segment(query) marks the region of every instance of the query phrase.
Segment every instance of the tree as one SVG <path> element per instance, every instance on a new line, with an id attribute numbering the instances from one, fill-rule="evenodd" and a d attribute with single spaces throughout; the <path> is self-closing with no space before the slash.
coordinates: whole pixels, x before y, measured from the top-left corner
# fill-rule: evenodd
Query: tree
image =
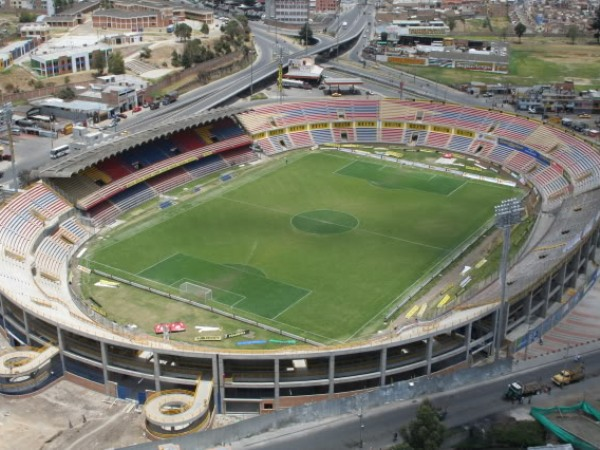
<path id="1" fill-rule="evenodd" d="M 209 27 L 207 23 L 205 22 L 204 22 L 201 28 L 201 32 L 206 35 L 210 34 L 209 33 Z"/>
<path id="2" fill-rule="evenodd" d="M 305 42 L 305 46 L 312 42 L 313 38 L 313 32 L 310 26 L 309 22 L 305 22 L 303 26 L 301 28 L 299 32 L 298 37 L 301 41 Z"/>
<path id="3" fill-rule="evenodd" d="M 113 74 L 117 75 L 125 73 L 125 66 L 123 56 L 120 51 L 112 52 L 109 57 L 108 64 L 108 71 Z"/>
<path id="4" fill-rule="evenodd" d="M 173 67 L 177 67 L 181 66 L 181 60 L 180 56 L 176 50 L 173 50 L 171 54 L 171 64 Z"/>
<path id="5" fill-rule="evenodd" d="M 19 16 L 19 22 L 22 23 L 26 23 L 35 22 L 38 16 L 34 13 L 29 11 L 22 11 Z"/>
<path id="6" fill-rule="evenodd" d="M 575 44 L 575 42 L 579 36 L 579 29 L 577 25 L 570 25 L 567 30 L 566 32 L 566 36 L 570 39 L 571 43 L 571 44 Z"/>
<path id="7" fill-rule="evenodd" d="M 185 23 L 178 23 L 175 27 L 174 32 L 175 36 L 180 39 L 184 40 L 184 41 L 191 38 L 192 32 L 192 28 L 188 25 Z"/>
<path id="8" fill-rule="evenodd" d="M 140 54 L 139 57 L 143 59 L 147 59 L 151 58 L 152 54 L 152 50 L 148 47 L 144 47 L 140 50 Z"/>
<path id="9" fill-rule="evenodd" d="M 62 89 L 55 95 L 59 98 L 65 100 L 73 100 L 76 96 L 74 90 L 69 87 L 66 87 Z"/>
<path id="10" fill-rule="evenodd" d="M 521 43 L 521 38 L 524 34 L 525 33 L 527 28 L 526 27 L 523 23 L 519 22 L 515 27 L 514 30 L 519 39 L 519 43 Z"/>
<path id="11" fill-rule="evenodd" d="M 100 50 L 94 50 L 92 53 L 92 58 L 90 64 L 92 69 L 97 71 L 98 76 L 102 75 L 103 72 L 106 65 L 106 56 L 104 52 Z"/>
<path id="12" fill-rule="evenodd" d="M 597 41 L 600 45 L 600 7 L 598 7 L 595 12 L 595 16 L 594 16 L 590 25 L 590 29 L 595 32 L 594 33 L 594 37 L 598 40 Z"/>
<path id="13" fill-rule="evenodd" d="M 453 17 L 449 17 L 447 21 L 447 25 L 449 28 L 451 32 L 455 29 L 456 25 L 456 19 Z"/>
<path id="14" fill-rule="evenodd" d="M 426 398 L 416 411 L 416 417 L 408 425 L 400 430 L 400 434 L 405 442 L 405 447 L 414 450 L 439 450 L 444 439 L 445 427 L 441 422 L 438 411 L 434 408 L 429 400 Z"/>

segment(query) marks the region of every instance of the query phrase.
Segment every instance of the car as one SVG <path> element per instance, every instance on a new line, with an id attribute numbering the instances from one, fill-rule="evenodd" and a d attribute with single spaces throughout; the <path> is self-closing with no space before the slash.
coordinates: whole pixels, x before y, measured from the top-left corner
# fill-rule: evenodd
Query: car
<path id="1" fill-rule="evenodd" d="M 324 85 L 319 85 L 318 88 L 320 90 L 325 90 L 327 87 Z"/>
<path id="2" fill-rule="evenodd" d="M 330 95 L 333 97 L 341 97 L 342 95 L 342 94 L 338 92 L 335 92 Z"/>
<path id="3" fill-rule="evenodd" d="M 120 113 L 116 114 L 117 117 L 122 119 L 126 119 L 127 117 L 128 116 L 124 113 Z"/>
<path id="4" fill-rule="evenodd" d="M 490 92 L 487 92 L 483 94 L 483 97 L 493 97 L 494 95 L 494 94 Z"/>
<path id="5" fill-rule="evenodd" d="M 529 113 L 534 114 L 536 113 L 536 109 L 532 107 L 529 107 L 528 110 Z"/>
<path id="6" fill-rule="evenodd" d="M 577 117 L 582 118 L 588 119 L 591 118 L 591 115 L 587 113 L 581 113 L 577 115 Z"/>
<path id="7" fill-rule="evenodd" d="M 141 106 L 137 106 L 132 109 L 133 114 L 134 113 L 136 113 L 142 111 L 142 107 Z"/>

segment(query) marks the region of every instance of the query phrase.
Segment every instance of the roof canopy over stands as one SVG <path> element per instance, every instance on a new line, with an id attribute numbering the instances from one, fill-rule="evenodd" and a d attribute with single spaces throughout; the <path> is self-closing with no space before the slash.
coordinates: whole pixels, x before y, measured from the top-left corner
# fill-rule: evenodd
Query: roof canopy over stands
<path id="1" fill-rule="evenodd" d="M 36 174 L 41 178 L 68 178 L 80 172 L 113 155 L 121 153 L 135 147 L 189 128 L 195 128 L 202 124 L 212 122 L 227 117 L 233 117 L 235 113 L 248 109 L 240 107 L 237 111 L 233 108 L 214 110 L 184 118 L 180 118 L 160 123 L 156 126 L 127 136 L 103 141 L 96 145 L 90 146 L 83 151 L 72 151 L 68 156 L 52 161 L 38 170 Z"/>

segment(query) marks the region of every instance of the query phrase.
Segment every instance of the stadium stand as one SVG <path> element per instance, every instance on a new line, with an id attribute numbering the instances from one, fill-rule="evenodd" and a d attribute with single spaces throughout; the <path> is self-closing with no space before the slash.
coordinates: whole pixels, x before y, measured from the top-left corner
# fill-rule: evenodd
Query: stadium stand
<path id="1" fill-rule="evenodd" d="M 384 339 L 319 349 L 314 353 L 307 345 L 300 350 L 306 369 L 286 371 L 295 355 L 270 349 L 257 360 L 251 351 L 223 352 L 181 344 L 133 334 L 114 322 L 108 322 L 84 307 L 68 289 L 67 261 L 90 235 L 75 214 L 88 214 L 97 225 L 108 224 L 129 207 L 202 175 L 248 162 L 257 157 L 250 149 L 251 139 L 246 135 L 231 136 L 232 131 L 215 132 L 216 121 L 209 126 L 201 124 L 167 137 L 155 136 L 160 148 L 155 150 L 152 142 L 143 144 L 150 149 L 146 166 L 131 173 L 132 153 L 118 155 L 95 165 L 91 163 L 72 176 L 48 180 L 61 196 L 41 182 L 10 200 L 0 212 L 0 278 L 2 322 L 12 336 L 37 342 L 61 340 L 62 369 L 108 386 L 118 385 L 124 371 L 143 381 L 140 390 L 154 390 L 161 386 L 194 386 L 197 372 L 216 376 L 222 388 L 217 400 L 222 411 L 258 411 L 267 400 L 275 410 L 287 402 L 302 402 L 330 392 L 341 393 L 380 386 L 470 363 L 476 353 L 485 354 L 494 336 L 488 325 L 493 322 L 495 307 L 489 299 L 499 297 L 499 283 L 491 282 L 484 292 L 474 292 L 469 302 L 488 302 L 463 316 L 435 319 L 435 327 L 411 324 Z M 514 334 L 526 319 L 522 311 L 537 309 L 535 320 L 555 319 L 542 310 L 550 305 L 553 313 L 570 307 L 570 300 L 561 294 L 575 288 L 583 276 L 582 263 L 596 256 L 599 240 L 598 226 L 600 158 L 594 146 L 534 121 L 503 113 L 429 102 L 337 100 L 325 100 L 256 106 L 236 116 L 249 135 L 265 134 L 254 142 L 267 154 L 303 147 L 310 143 L 342 143 L 343 137 L 332 125 L 344 120 L 356 140 L 367 142 L 375 136 L 377 141 L 397 146 L 411 139 L 412 133 L 421 132 L 424 144 L 443 151 L 449 149 L 517 172 L 535 184 L 545 204 L 556 205 L 556 209 L 541 212 L 539 234 L 510 271 L 507 329 Z M 202 413 L 193 415 L 201 418 L 213 390 L 207 383 L 202 386 Z M 75 203 L 94 196 L 93 202 L 75 212 L 63 197 Z M 499 136 L 516 140 L 514 147 L 498 143 Z M 157 426 L 170 425 L 168 414 L 160 414 Z M 278 386 L 281 379 L 303 387 L 298 389 Z M 443 140 L 444 133 L 432 131 L 434 126 L 452 128 Z M 156 358 L 156 364 L 140 357 L 145 352 Z M 469 338 L 455 338 L 468 329 L 474 333 Z M 412 316 L 421 317 L 422 309 L 412 307 Z M 169 144 L 179 148 L 180 154 L 171 155 Z M 524 149 L 539 151 L 540 159 L 529 154 Z M 409 128 L 420 122 L 428 131 Z M 358 383 L 349 382 L 345 377 L 361 377 Z M 122 397 L 127 384 L 115 388 Z M 473 137 L 457 134 L 457 130 L 469 131 Z M 363 126 L 358 122 L 376 122 L 377 126 Z M 292 131 L 291 126 L 304 125 L 302 131 Z"/>

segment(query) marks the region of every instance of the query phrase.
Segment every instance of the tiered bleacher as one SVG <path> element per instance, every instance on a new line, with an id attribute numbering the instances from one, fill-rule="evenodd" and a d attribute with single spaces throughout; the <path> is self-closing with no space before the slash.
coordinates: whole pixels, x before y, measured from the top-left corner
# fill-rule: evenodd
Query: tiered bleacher
<path id="1" fill-rule="evenodd" d="M 47 186 L 42 183 L 37 183 L 26 191 L 8 202 L 0 211 L 0 243 L 6 255 L 19 260 L 24 260 L 37 234 L 41 232 L 46 222 L 51 221 L 70 209 L 70 205 Z"/>
<path id="2" fill-rule="evenodd" d="M 93 225 L 103 225 L 112 222 L 122 213 L 138 206 L 170 190 L 213 172 L 254 161 L 257 157 L 251 149 L 252 140 L 233 118 L 226 117 L 210 124 L 184 130 L 169 136 L 156 139 L 112 156 L 67 179 L 53 178 L 50 182 L 82 211 L 91 218 Z M 290 141 L 285 135 L 282 139 Z"/>
<path id="3" fill-rule="evenodd" d="M 68 179 L 52 179 L 51 184 L 98 225 L 108 224 L 124 212 L 172 189 L 213 172 L 254 161 L 256 157 L 251 144 L 268 155 L 323 144 L 340 144 L 356 142 L 425 146 L 445 151 L 468 154 L 521 174 L 537 185 L 546 199 L 569 194 L 568 186 L 571 182 L 576 192 L 600 186 L 600 155 L 590 144 L 530 118 L 502 112 L 434 102 L 404 101 L 397 99 L 329 99 L 255 105 L 237 115 L 180 131 L 112 156 Z M 44 205 L 40 204 L 35 210 L 38 217 L 45 217 Z"/>
<path id="4" fill-rule="evenodd" d="M 356 142 L 377 142 L 393 144 L 420 145 L 460 153 L 467 153 L 515 172 L 537 173 L 529 179 L 537 183 L 549 182 L 550 186 L 540 187 L 540 192 L 554 197 L 559 193 L 567 194 L 564 185 L 572 181 L 576 192 L 600 187 L 600 155 L 591 145 L 560 130 L 532 119 L 500 111 L 471 108 L 443 103 L 408 101 L 393 99 L 372 100 L 329 99 L 321 101 L 310 101 L 258 106 L 238 115 L 239 122 L 255 137 L 256 143 L 267 155 L 317 144 Z M 554 164 L 554 170 L 561 174 L 557 178 L 544 176 L 547 164 Z M 312 142 L 298 132 L 299 124 L 309 129 Z"/>

